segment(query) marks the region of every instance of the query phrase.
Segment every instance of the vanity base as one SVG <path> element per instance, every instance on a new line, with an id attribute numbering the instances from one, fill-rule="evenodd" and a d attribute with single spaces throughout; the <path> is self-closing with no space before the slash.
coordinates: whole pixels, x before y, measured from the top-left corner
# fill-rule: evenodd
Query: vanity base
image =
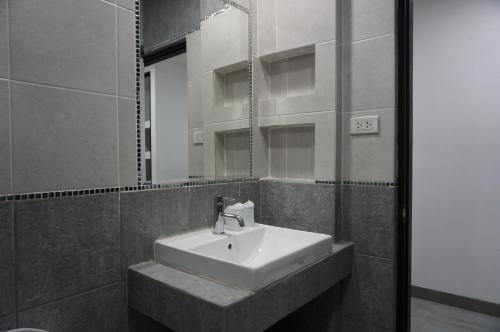
<path id="1" fill-rule="evenodd" d="M 239 289 L 153 262 L 147 262 L 129 267 L 128 276 L 128 301 L 130 307 L 177 332 L 191 331 L 202 332 L 220 332 L 224 331 L 253 332 L 263 331 L 330 288 L 349 275 L 352 269 L 353 243 L 343 243 L 332 245 L 333 251 L 331 255 L 304 268 L 256 292 Z"/>

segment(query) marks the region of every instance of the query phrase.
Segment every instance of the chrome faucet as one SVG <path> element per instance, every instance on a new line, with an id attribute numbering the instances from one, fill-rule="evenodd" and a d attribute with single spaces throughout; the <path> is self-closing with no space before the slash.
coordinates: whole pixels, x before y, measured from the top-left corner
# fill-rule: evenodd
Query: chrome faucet
<path id="1" fill-rule="evenodd" d="M 233 202 L 237 200 L 231 198 L 223 197 L 222 195 L 216 194 L 214 200 L 214 221 L 212 233 L 217 234 L 224 234 L 225 217 L 226 218 L 234 219 L 238 221 L 240 227 L 244 227 L 245 225 L 243 218 L 241 216 L 229 213 L 224 213 L 225 207 L 225 201 L 231 201 Z M 221 227 L 219 231 L 217 228 L 217 223 L 220 217 L 222 217 L 221 222 Z"/>

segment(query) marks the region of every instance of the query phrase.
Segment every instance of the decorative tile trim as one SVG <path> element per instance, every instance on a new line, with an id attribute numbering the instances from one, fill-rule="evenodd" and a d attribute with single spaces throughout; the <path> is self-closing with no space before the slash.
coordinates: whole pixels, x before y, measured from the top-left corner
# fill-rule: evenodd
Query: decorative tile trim
<path id="1" fill-rule="evenodd" d="M 140 8 L 140 0 L 135 0 L 135 37 L 136 59 L 136 132 L 137 138 L 136 142 L 137 154 L 136 153 L 137 161 L 137 179 L 138 185 L 142 185 L 142 152 L 141 127 L 141 102 L 140 104 L 141 90 L 140 88 L 141 84 L 141 79 L 142 75 L 141 70 L 141 31 Z"/>
<path id="2" fill-rule="evenodd" d="M 315 183 L 318 184 L 337 185 L 342 183 L 340 181 L 326 180 L 315 180 Z"/>
<path id="3" fill-rule="evenodd" d="M 345 180 L 347 181 L 342 181 L 342 184 L 347 185 L 367 186 L 389 187 L 393 187 L 397 186 L 397 183 L 391 182 L 386 182 L 366 181 L 355 181 Z"/>
<path id="4" fill-rule="evenodd" d="M 53 191 L 46 192 L 26 193 L 16 194 L 0 195 L 0 202 L 11 201 L 21 201 L 53 198 L 68 197 L 85 196 L 109 193 L 130 192 L 163 189 L 167 189 L 213 185 L 234 183 L 251 182 L 257 182 L 258 178 L 246 177 L 237 177 L 233 178 L 209 179 L 190 180 L 185 182 L 180 182 L 161 184 L 134 186 L 100 188 L 88 189 Z"/>
<path id="5" fill-rule="evenodd" d="M 252 1 L 249 2 L 250 7 L 247 12 L 248 18 L 248 62 L 249 96 L 249 104 L 248 108 L 249 112 L 249 166 L 250 176 L 253 177 L 254 175 L 254 158 L 253 135 L 253 79 L 253 56 L 252 52 L 253 48 L 252 39 L 253 39 L 252 32 L 252 18 L 251 11 Z"/>
<path id="6" fill-rule="evenodd" d="M 224 0 L 224 4 L 232 6 L 240 10 L 249 15 L 250 15 L 250 9 L 245 7 L 242 5 L 234 1 L 228 0 Z M 251 4 L 250 5 L 251 7 Z"/>

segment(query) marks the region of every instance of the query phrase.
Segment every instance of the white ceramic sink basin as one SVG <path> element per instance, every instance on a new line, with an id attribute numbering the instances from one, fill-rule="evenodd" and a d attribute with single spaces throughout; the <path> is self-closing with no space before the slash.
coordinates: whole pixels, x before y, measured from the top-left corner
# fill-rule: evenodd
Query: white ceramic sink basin
<path id="1" fill-rule="evenodd" d="M 207 229 L 155 241 L 155 260 L 159 263 L 203 276 L 247 290 L 255 291 L 268 285 L 332 253 L 332 237 L 328 235 L 294 230 L 260 224 L 253 227 L 246 227 L 237 232 L 226 231 L 225 235 L 216 235 Z"/>

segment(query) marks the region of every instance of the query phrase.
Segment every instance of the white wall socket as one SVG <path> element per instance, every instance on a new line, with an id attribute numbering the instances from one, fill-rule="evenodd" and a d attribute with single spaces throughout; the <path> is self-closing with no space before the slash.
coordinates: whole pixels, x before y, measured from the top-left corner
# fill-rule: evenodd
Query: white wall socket
<path id="1" fill-rule="evenodd" d="M 362 117 L 357 117 L 351 118 L 351 125 L 350 132 L 352 135 L 365 134 L 377 134 L 379 131 L 379 116 L 364 116 Z"/>
<path id="2" fill-rule="evenodd" d="M 193 134 L 193 144 L 203 144 L 204 142 L 204 132 L 202 131 L 194 131 Z"/>

